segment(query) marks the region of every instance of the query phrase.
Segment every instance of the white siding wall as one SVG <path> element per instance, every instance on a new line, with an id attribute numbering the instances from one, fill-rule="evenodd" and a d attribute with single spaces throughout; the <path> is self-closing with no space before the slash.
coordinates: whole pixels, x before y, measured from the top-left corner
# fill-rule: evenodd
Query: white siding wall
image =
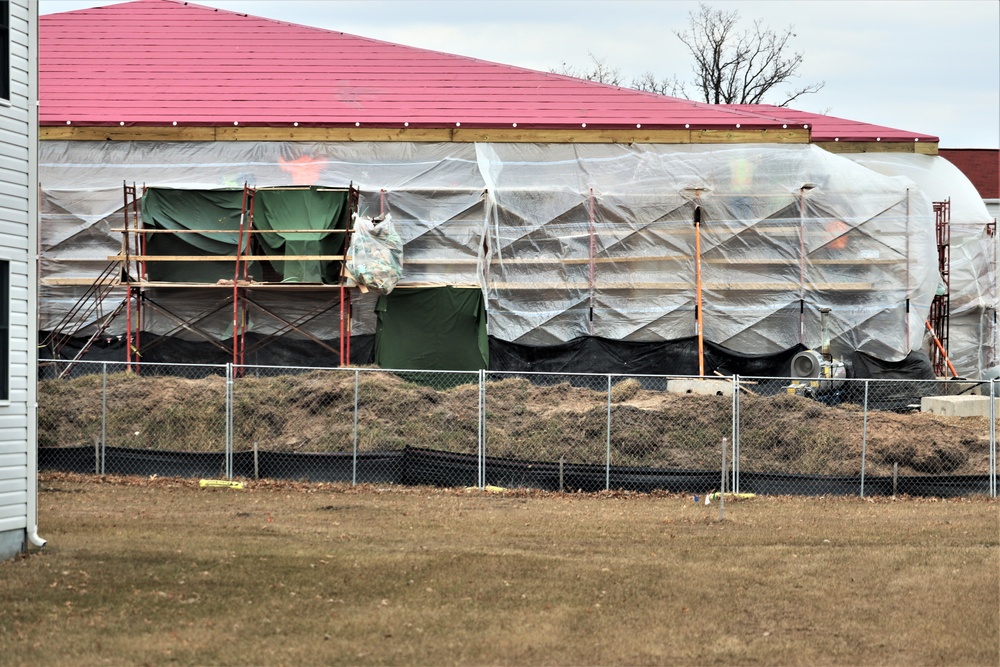
<path id="1" fill-rule="evenodd" d="M 10 302 L 1 306 L 9 309 L 9 367 L 0 371 L 9 373 L 9 400 L 0 402 L 0 557 L 9 556 L 24 545 L 26 533 L 36 520 L 36 407 L 36 290 L 35 261 L 37 230 L 36 188 L 37 176 L 37 0 L 11 0 L 10 5 L 10 104 L 0 102 L 0 258 L 10 262 Z"/>

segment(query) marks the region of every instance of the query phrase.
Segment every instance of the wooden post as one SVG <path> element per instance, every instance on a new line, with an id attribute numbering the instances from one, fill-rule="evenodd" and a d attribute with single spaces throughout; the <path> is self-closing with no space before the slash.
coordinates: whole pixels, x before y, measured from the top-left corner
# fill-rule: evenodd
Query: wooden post
<path id="1" fill-rule="evenodd" d="M 705 376 L 704 353 L 703 316 L 702 283 L 701 254 L 701 240 L 700 236 L 701 218 L 701 210 L 700 205 L 696 205 L 694 217 L 695 229 L 695 258 L 696 280 L 696 320 L 699 376 Z"/>

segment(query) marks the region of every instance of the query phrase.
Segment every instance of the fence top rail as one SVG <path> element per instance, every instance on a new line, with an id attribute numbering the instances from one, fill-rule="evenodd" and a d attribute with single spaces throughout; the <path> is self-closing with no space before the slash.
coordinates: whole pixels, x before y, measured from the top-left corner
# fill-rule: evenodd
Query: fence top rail
<path id="1" fill-rule="evenodd" d="M 932 384 L 951 383 L 965 385 L 984 385 L 989 384 L 990 380 L 963 379 L 941 378 L 931 379 L 921 378 L 917 379 L 899 378 L 872 378 L 826 377 L 806 378 L 739 375 L 739 381 L 804 383 L 813 382 L 838 383 L 846 382 L 857 383 L 867 382 L 880 384 L 885 383 Z"/>
<path id="2" fill-rule="evenodd" d="M 715 375 L 709 376 L 674 374 L 602 373 L 543 371 L 478 370 L 448 370 L 360 367 L 301 366 L 251 364 L 236 365 L 232 364 L 185 363 L 169 362 L 135 362 L 99 360 L 39 359 L 37 365 L 76 365 L 92 367 L 135 367 L 139 369 L 156 367 L 218 369 L 232 368 L 244 370 L 354 372 L 363 373 L 388 373 L 478 376 L 481 371 L 488 376 L 510 376 L 585 377 L 607 379 L 626 379 L 630 378 L 704 380 L 729 382 L 804 383 L 818 382 L 822 383 L 923 384 L 953 384 L 975 386 L 983 386 L 999 383 L 998 379 L 963 379 L 941 378 L 934 379 L 822 377 L 808 378 L 784 376 L 728 375 Z"/>
<path id="3" fill-rule="evenodd" d="M 233 365 L 234 369 L 248 370 L 255 369 L 282 370 L 309 371 L 325 371 L 371 373 L 392 373 L 464 375 L 478 377 L 480 371 L 446 370 L 404 369 L 366 367 L 328 367 L 306 366 L 275 366 L 259 364 L 251 364 L 247 365 Z"/>
<path id="4" fill-rule="evenodd" d="M 675 374 L 650 374 L 628 373 L 600 373 L 545 371 L 514 371 L 486 370 L 487 375 L 541 376 L 593 377 L 598 378 L 640 378 L 663 379 L 684 379 L 703 380 L 732 381 L 732 376 L 725 376 L 721 375 L 707 376 Z"/>
<path id="5" fill-rule="evenodd" d="M 100 360 L 81 360 L 59 359 L 38 359 L 38 366 L 49 364 L 56 365 L 66 365 L 113 366 L 132 366 L 141 368 L 160 367 L 212 368 L 225 369 L 228 364 L 212 364 L 190 363 L 164 362 L 136 362 Z"/>

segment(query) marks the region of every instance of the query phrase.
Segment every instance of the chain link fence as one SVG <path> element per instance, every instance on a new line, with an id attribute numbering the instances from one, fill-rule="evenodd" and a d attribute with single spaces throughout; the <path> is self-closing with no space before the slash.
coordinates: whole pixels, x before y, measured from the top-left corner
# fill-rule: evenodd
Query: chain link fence
<path id="1" fill-rule="evenodd" d="M 996 493 L 997 382 L 718 377 L 710 378 L 547 373 L 402 371 L 367 368 L 328 369 L 249 366 L 45 361 L 39 365 L 39 468 L 90 473 L 243 479 L 274 478 L 322 482 L 517 487 L 572 491 L 622 490 L 817 495 L 821 494 L 958 496 Z"/>

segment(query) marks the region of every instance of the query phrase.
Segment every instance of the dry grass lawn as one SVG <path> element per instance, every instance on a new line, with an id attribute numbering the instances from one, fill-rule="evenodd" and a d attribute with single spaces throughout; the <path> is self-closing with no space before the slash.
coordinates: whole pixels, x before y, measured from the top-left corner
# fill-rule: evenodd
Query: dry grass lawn
<path id="1" fill-rule="evenodd" d="M 565 495 L 523 491 L 494 494 L 448 489 L 351 487 L 259 482 L 244 490 L 198 489 L 196 481 L 82 477 L 48 474 L 40 480 L 41 534 L 51 542 L 43 551 L 0 565 L 0 664 L 11 665 L 63 664 L 474 665 L 761 664 L 997 665 L 1000 660 L 1000 503 L 986 499 L 936 500 L 829 498 L 761 498 L 728 504 L 721 523 L 717 505 L 695 504 L 690 496 L 621 494 Z"/>

